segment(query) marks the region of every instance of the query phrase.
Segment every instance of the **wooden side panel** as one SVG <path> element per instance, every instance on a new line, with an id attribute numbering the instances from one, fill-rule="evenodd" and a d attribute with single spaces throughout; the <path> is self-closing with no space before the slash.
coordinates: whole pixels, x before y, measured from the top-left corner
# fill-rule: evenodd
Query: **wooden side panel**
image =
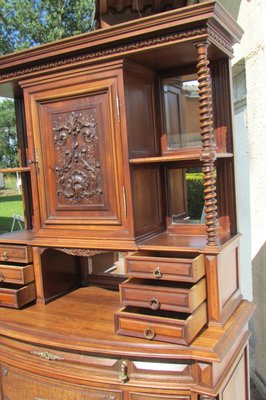
<path id="1" fill-rule="evenodd" d="M 158 152 L 158 146 L 155 121 L 154 88 L 155 74 L 150 70 L 139 65 L 127 62 L 124 77 L 127 126 L 129 149 L 129 157 L 133 158 L 149 156 L 155 156 Z"/>
<path id="2" fill-rule="evenodd" d="M 42 277 L 43 283 L 44 297 L 46 302 L 75 288 L 79 286 L 81 281 L 81 268 L 80 264 L 79 257 L 70 255 L 63 252 L 52 249 L 47 249 L 41 254 Z"/>
<path id="3" fill-rule="evenodd" d="M 148 233 L 159 231 L 163 227 L 161 198 L 160 177 L 160 167 L 152 165 L 150 166 L 144 166 L 134 167 L 131 172 L 132 184 L 133 208 L 135 235 L 138 237 L 143 236 Z"/>
<path id="4" fill-rule="evenodd" d="M 248 386 L 249 388 L 247 377 L 247 367 L 246 363 L 245 356 L 242 356 L 229 381 L 223 391 L 220 400 L 247 400 L 249 399 L 248 392 Z"/>
<path id="5" fill-rule="evenodd" d="M 239 290 L 238 273 L 238 239 L 235 239 L 228 243 L 228 244 L 221 252 L 218 256 L 205 256 L 207 280 L 209 324 L 213 324 L 224 325 L 225 323 L 232 314 L 240 302 L 242 297 Z"/>

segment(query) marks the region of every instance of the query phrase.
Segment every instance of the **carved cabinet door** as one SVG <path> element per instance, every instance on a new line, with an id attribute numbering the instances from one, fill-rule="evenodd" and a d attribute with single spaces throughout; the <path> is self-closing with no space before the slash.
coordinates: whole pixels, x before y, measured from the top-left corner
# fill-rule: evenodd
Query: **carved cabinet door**
<path id="1" fill-rule="evenodd" d="M 117 105 L 118 78 L 114 73 L 104 72 L 83 75 L 73 78 L 73 76 L 24 88 L 28 133 L 30 140 L 38 191 L 40 226 L 39 234 L 62 236 L 62 225 L 64 228 L 63 236 L 73 235 L 94 237 L 125 235 L 127 222 L 125 215 L 123 169 L 119 117 Z"/>

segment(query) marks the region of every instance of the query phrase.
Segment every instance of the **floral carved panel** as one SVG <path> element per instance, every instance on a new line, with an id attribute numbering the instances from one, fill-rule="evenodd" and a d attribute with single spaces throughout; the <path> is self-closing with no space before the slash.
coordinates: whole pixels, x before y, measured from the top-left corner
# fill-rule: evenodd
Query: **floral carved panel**
<path id="1" fill-rule="evenodd" d="M 96 114 L 96 108 L 91 108 L 70 112 L 58 113 L 52 115 L 53 142 L 54 144 L 54 169 L 56 176 L 56 187 L 57 205 L 70 205 L 93 206 L 102 204 L 103 198 L 100 155 L 99 152 L 99 143 L 98 128 Z"/>

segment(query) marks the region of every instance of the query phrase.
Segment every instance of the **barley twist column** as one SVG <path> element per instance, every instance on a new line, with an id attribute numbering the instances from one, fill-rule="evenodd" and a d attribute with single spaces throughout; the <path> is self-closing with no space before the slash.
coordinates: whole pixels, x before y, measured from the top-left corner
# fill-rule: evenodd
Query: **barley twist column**
<path id="1" fill-rule="evenodd" d="M 206 223 L 207 241 L 207 246 L 215 246 L 219 244 L 217 235 L 218 227 L 218 221 L 216 193 L 216 183 L 214 163 L 216 159 L 215 145 L 214 140 L 213 126 L 212 103 L 210 73 L 208 55 L 208 43 L 201 43 L 196 46 L 198 54 L 197 66 L 197 70 L 199 86 L 199 99 L 200 123 L 202 147 L 201 152 L 201 159 L 203 163 L 202 170 L 204 174 L 204 202 Z"/>

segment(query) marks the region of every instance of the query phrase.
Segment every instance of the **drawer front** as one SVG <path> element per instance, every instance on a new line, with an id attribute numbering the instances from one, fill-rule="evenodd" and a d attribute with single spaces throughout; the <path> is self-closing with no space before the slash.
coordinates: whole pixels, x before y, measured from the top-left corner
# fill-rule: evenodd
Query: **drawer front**
<path id="1" fill-rule="evenodd" d="M 191 315 L 172 312 L 160 311 L 153 311 L 144 309 L 129 307 L 122 309 L 115 314 L 115 328 L 117 333 L 123 335 L 143 338 L 149 340 L 157 340 L 172 343 L 188 345 L 207 322 L 207 318 L 206 303 L 202 303 Z"/>
<path id="2" fill-rule="evenodd" d="M 10 262 L 25 263 L 27 264 L 32 262 L 32 251 L 31 247 L 26 246 L 0 245 L 0 262 Z"/>
<path id="3" fill-rule="evenodd" d="M 145 307 L 154 310 L 165 310 L 189 313 L 193 312 L 206 298 L 206 283 L 205 279 L 200 280 L 197 284 L 181 284 L 181 283 L 174 285 L 164 281 L 154 282 L 155 281 L 136 279 L 133 278 L 120 285 L 121 302 L 124 307 L 128 306 Z"/>
<path id="4" fill-rule="evenodd" d="M 69 385 L 54 381 L 50 379 L 41 379 L 38 377 L 33 375 L 29 376 L 15 369 L 9 368 L 5 366 L 2 366 L 2 388 L 4 396 L 4 399 L 17 400 L 97 400 L 122 400 L 122 394 L 120 391 L 112 390 L 100 390 L 93 388 L 87 388 Z"/>
<path id="5" fill-rule="evenodd" d="M 49 376 L 55 379 L 61 379 L 67 382 L 71 379 L 83 380 L 85 382 L 98 382 L 117 385 L 122 382 L 120 378 L 124 360 L 116 358 L 104 357 L 96 356 L 65 351 L 58 349 L 52 349 L 6 338 L 0 336 L 0 353 L 4 358 L 12 359 L 15 353 L 16 365 L 24 365 L 26 364 L 34 366 L 34 370 L 41 376 Z"/>
<path id="6" fill-rule="evenodd" d="M 193 369 L 194 365 L 193 362 L 184 361 L 174 362 L 165 362 L 150 360 L 151 361 L 137 360 L 132 360 L 130 366 L 129 383 L 136 386 L 140 382 L 145 382 L 146 387 L 165 389 L 173 389 L 178 390 L 182 384 L 187 386 L 185 387 L 190 387 L 196 384 L 195 383 Z"/>
<path id="7" fill-rule="evenodd" d="M 153 394 L 139 393 L 130 393 L 129 395 L 129 399 L 132 400 L 191 400 L 191 397 L 188 395 L 182 394 L 173 396 L 171 395 L 162 395 L 158 394 L 158 395 Z"/>
<path id="8" fill-rule="evenodd" d="M 16 285 L 3 285 L 5 284 L 0 285 L 0 306 L 2 306 L 14 308 L 19 308 L 31 302 L 36 299 L 36 297 L 35 284 L 33 283 L 27 286 L 20 287 Z"/>
<path id="9" fill-rule="evenodd" d="M 34 273 L 33 266 L 32 264 L 25 266 L 8 265 L 0 264 L 0 282 L 19 284 L 24 285 L 33 281 L 34 279 Z"/>
<path id="10" fill-rule="evenodd" d="M 204 256 L 200 255 L 173 253 L 169 254 L 156 252 L 140 251 L 126 257 L 126 269 L 128 277 L 144 278 L 148 279 L 192 282 L 196 282 L 205 275 Z"/>

